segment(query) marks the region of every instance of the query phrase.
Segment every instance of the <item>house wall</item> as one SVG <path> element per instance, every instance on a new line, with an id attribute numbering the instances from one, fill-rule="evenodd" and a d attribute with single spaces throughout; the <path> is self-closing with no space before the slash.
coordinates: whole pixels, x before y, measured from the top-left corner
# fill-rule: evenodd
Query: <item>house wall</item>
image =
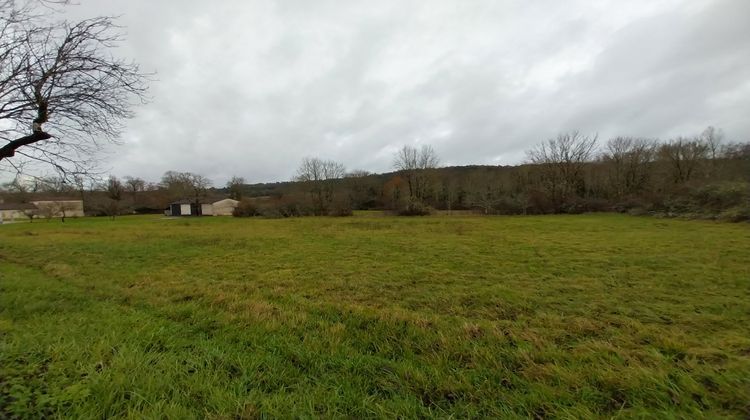
<path id="1" fill-rule="evenodd" d="M 237 206 L 239 202 L 235 200 L 227 199 L 223 200 L 213 203 L 213 214 L 216 216 L 231 216 L 234 210 Z"/>
<path id="2" fill-rule="evenodd" d="M 84 212 L 83 201 L 77 200 L 68 200 L 64 201 L 37 201 L 31 202 L 39 209 L 38 213 L 38 217 L 63 217 L 63 210 L 66 217 L 84 217 Z"/>
<path id="3" fill-rule="evenodd" d="M 7 222 L 8 221 L 23 220 L 28 218 L 23 211 L 19 210 L 0 210 L 0 220 Z"/>
<path id="4" fill-rule="evenodd" d="M 191 204 L 181 204 L 180 207 L 180 215 L 185 216 L 191 215 L 193 214 L 191 210 Z"/>
<path id="5" fill-rule="evenodd" d="M 201 214 L 204 216 L 209 216 L 214 215 L 214 208 L 212 204 L 201 204 Z"/>

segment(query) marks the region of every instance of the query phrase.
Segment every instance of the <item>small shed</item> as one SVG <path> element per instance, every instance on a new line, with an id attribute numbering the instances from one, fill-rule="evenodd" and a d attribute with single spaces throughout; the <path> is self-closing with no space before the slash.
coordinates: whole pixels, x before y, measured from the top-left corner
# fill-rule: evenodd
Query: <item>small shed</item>
<path id="1" fill-rule="evenodd" d="M 204 203 L 202 204 L 201 205 L 201 215 L 205 216 L 209 216 L 214 215 L 214 208 L 212 204 Z"/>
<path id="2" fill-rule="evenodd" d="M 227 198 L 216 202 L 212 203 L 213 210 L 212 214 L 215 216 L 231 216 L 238 205 L 239 201 L 232 199 Z"/>
<path id="3" fill-rule="evenodd" d="M 203 205 L 197 201 L 187 200 L 182 200 L 170 203 L 168 207 L 165 211 L 166 216 L 200 216 L 203 214 L 202 209 Z"/>

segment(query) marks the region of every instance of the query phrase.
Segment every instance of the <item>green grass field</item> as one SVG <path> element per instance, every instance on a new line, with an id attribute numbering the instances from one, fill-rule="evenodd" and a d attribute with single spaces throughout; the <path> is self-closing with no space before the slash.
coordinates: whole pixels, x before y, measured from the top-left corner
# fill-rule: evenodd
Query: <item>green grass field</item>
<path id="1" fill-rule="evenodd" d="M 25 223 L 0 226 L 0 417 L 151 418 L 359 417 L 561 417 L 565 418 L 612 417 L 750 417 L 750 226 L 610 215 L 518 217 L 450 217 L 402 218 L 359 215 L 352 218 L 247 219 L 211 218 L 169 220 L 158 217 L 132 217 Z"/>

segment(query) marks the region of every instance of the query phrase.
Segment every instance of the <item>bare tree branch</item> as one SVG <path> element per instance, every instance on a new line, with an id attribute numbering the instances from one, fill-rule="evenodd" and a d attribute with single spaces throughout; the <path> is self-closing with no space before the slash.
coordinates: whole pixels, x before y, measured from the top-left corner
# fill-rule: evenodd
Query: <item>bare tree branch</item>
<path id="1" fill-rule="evenodd" d="M 133 117 L 132 105 L 146 101 L 148 75 L 141 72 L 138 65 L 113 56 L 109 51 L 123 40 L 120 29 L 111 17 L 98 17 L 77 22 L 53 22 L 47 14 L 37 11 L 39 6 L 52 7 L 69 4 L 67 0 L 42 0 L 22 2 L 11 0 L 0 0 L 0 112 L 0 162 L 21 156 L 33 161 L 51 165 L 61 173 L 76 173 L 91 167 L 93 157 L 105 142 L 116 142 L 126 119 Z"/>

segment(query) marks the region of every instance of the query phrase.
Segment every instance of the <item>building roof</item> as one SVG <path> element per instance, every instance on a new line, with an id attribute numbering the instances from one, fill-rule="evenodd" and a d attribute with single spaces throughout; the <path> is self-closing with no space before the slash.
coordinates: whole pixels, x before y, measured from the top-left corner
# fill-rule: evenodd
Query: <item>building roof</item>
<path id="1" fill-rule="evenodd" d="M 36 204 L 40 203 L 79 203 L 83 204 L 83 201 L 79 199 L 56 199 L 52 200 L 35 200 L 31 202 Z"/>
<path id="2" fill-rule="evenodd" d="M 34 204 L 30 203 L 0 203 L 0 210 L 28 210 L 37 209 L 37 208 Z"/>
<path id="3" fill-rule="evenodd" d="M 213 205 L 226 204 L 230 204 L 235 205 L 239 203 L 239 201 L 230 198 L 227 198 L 220 200 L 213 203 Z"/>
<path id="4" fill-rule="evenodd" d="M 201 202 L 200 200 L 190 199 L 181 199 L 170 203 L 168 204 L 171 205 L 190 204 L 201 204 Z"/>

